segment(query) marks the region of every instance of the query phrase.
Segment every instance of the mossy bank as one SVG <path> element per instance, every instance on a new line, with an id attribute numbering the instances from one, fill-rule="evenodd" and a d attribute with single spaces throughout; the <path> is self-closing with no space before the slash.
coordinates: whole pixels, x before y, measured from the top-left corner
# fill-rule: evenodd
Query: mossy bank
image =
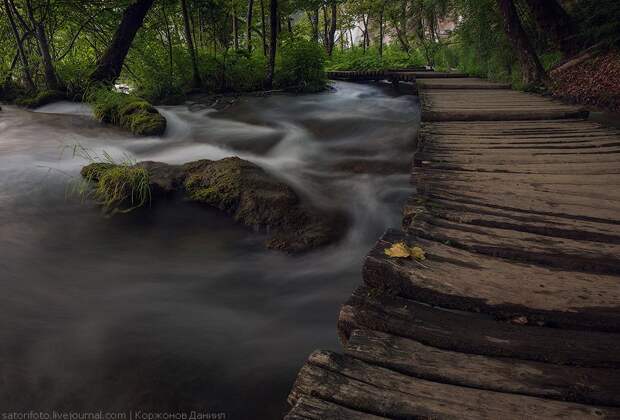
<path id="1" fill-rule="evenodd" d="M 141 136 L 156 136 L 161 135 L 165 132 L 167 124 L 166 120 L 150 103 L 145 100 L 135 96 L 112 91 L 104 87 L 95 89 L 86 95 L 87 100 L 93 107 L 93 113 L 100 122 L 116 125 L 131 131 L 134 135 Z"/>

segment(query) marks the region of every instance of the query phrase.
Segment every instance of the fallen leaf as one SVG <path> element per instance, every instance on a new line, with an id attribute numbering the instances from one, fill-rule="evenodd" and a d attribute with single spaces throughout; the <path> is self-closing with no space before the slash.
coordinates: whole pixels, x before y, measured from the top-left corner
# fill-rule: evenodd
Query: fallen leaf
<path id="1" fill-rule="evenodd" d="M 412 257 L 417 260 L 419 261 L 423 261 L 427 258 L 425 256 L 425 252 L 421 247 L 417 246 L 415 246 L 410 248 L 410 252 Z"/>
<path id="2" fill-rule="evenodd" d="M 403 242 L 398 242 L 394 244 L 389 248 L 384 249 L 385 256 L 386 255 L 393 258 L 407 258 L 411 256 L 411 252 L 409 247 Z"/>
<path id="3" fill-rule="evenodd" d="M 401 241 L 393 244 L 390 248 L 385 248 L 384 253 L 388 256 L 394 258 L 412 258 L 418 261 L 423 261 L 426 259 L 425 252 L 421 247 L 417 246 L 410 247 L 406 243 Z"/>

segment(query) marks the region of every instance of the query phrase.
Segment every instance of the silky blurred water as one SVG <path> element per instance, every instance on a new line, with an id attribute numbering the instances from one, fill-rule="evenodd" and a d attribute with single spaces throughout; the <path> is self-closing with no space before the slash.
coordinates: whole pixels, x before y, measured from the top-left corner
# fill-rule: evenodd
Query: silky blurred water
<path id="1" fill-rule="evenodd" d="M 296 375 L 309 353 L 316 348 L 339 349 L 335 325 L 340 306 L 361 280 L 362 259 L 385 228 L 399 226 L 401 205 L 410 192 L 406 168 L 411 158 L 420 112 L 415 98 L 380 86 L 337 83 L 335 91 L 309 95 L 242 99 L 222 111 L 190 104 L 160 108 L 170 125 L 162 138 L 135 138 L 118 129 L 102 126 L 90 118 L 90 109 L 83 104 L 62 103 L 49 105 L 34 113 L 6 106 L 0 114 L 0 349 L 0 407 L 4 410 L 176 410 L 226 413 L 228 419 L 271 419 L 281 417 L 287 408 L 285 400 Z M 174 163 L 236 155 L 252 161 L 286 180 L 318 204 L 344 209 L 351 217 L 351 229 L 340 243 L 306 255 L 293 257 L 264 249 L 262 235 L 237 225 L 213 209 L 180 201 L 160 203 L 145 211 L 105 218 L 95 206 L 67 193 L 85 161 L 71 155 L 75 144 L 95 153 Z M 403 169 L 393 173 L 362 173 L 367 159 Z"/>

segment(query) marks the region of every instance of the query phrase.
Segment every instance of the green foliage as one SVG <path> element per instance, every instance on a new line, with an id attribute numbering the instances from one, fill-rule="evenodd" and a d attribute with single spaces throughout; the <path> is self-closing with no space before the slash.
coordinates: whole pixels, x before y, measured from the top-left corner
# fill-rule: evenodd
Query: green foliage
<path id="1" fill-rule="evenodd" d="M 250 54 L 244 51 L 239 51 L 216 55 L 210 55 L 202 56 L 200 60 L 200 72 L 204 88 L 209 91 L 216 92 L 243 92 L 254 91 L 262 89 L 267 65 L 267 60 L 261 53 L 257 52 Z"/>
<path id="2" fill-rule="evenodd" d="M 37 95 L 18 98 L 15 102 L 18 106 L 33 109 L 55 102 L 68 99 L 66 93 L 58 91 L 45 90 L 38 93 Z"/>
<path id="3" fill-rule="evenodd" d="M 418 50 L 413 50 L 408 53 L 399 48 L 397 45 L 386 45 L 383 50 L 383 56 L 381 57 L 376 47 L 371 47 L 365 51 L 361 48 L 357 48 L 347 49 L 343 51 L 338 50 L 334 52 L 327 66 L 328 70 L 334 71 L 343 70 L 355 70 L 359 71 L 368 70 L 379 70 L 418 67 L 424 66 L 426 64 L 421 52 Z"/>
<path id="4" fill-rule="evenodd" d="M 276 85 L 283 88 L 289 88 L 303 92 L 316 92 L 324 89 L 326 84 L 325 69 L 325 54 L 322 48 L 317 44 L 303 38 L 290 38 L 284 41 L 281 49 L 275 76 Z"/>
<path id="5" fill-rule="evenodd" d="M 581 0 L 576 3 L 574 12 L 581 22 L 580 33 L 587 45 L 593 45 L 601 42 L 609 46 L 613 46 L 620 47 L 620 2 L 617 0 Z"/>
<path id="6" fill-rule="evenodd" d="M 166 125 L 166 120 L 150 103 L 138 97 L 117 92 L 112 91 L 106 87 L 102 87 L 91 90 L 86 96 L 87 101 L 93 105 L 93 112 L 96 118 L 103 122 L 113 124 L 127 129 L 136 135 L 161 135 L 165 131 Z"/>

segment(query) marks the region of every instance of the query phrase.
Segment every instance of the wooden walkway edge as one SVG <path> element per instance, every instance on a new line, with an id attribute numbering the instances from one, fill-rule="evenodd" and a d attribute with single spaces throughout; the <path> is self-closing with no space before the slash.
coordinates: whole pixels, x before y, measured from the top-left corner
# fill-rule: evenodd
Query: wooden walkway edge
<path id="1" fill-rule="evenodd" d="M 299 374 L 288 399 L 292 409 L 285 419 L 354 419 L 364 420 L 430 418 L 437 419 L 620 419 L 620 131 L 587 120 L 587 111 L 540 96 L 509 90 L 509 86 L 456 75 L 416 78 L 422 106 L 422 123 L 412 169 L 412 182 L 416 191 L 404 207 L 402 230 L 388 230 L 366 257 L 363 272 L 363 283 L 342 307 L 337 327 L 344 348 L 342 354 L 318 350 L 311 355 Z M 387 257 L 384 250 L 399 242 L 422 247 L 427 257 L 423 261 Z"/>

